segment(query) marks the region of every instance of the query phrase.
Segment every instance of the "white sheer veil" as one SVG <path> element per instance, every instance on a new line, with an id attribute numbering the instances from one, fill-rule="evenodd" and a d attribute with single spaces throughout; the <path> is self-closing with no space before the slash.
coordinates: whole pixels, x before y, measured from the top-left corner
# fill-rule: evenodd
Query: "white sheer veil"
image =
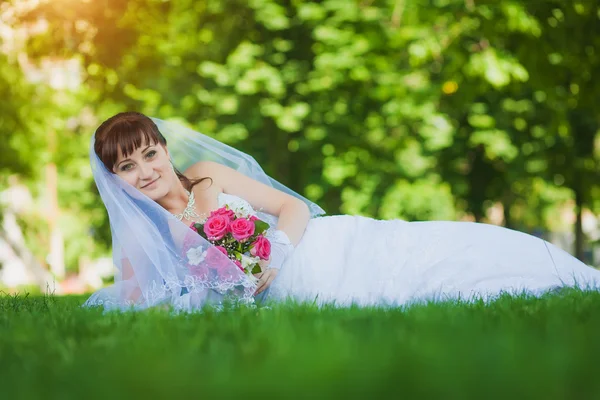
<path id="1" fill-rule="evenodd" d="M 85 302 L 84 306 L 100 305 L 109 310 L 143 309 L 164 304 L 172 306 L 177 310 L 191 311 L 199 309 L 208 304 L 221 308 L 226 302 L 253 303 L 254 283 L 234 264 L 211 244 L 155 202 L 106 168 L 94 151 L 95 134 L 91 140 L 89 153 L 94 179 L 109 216 L 113 249 L 113 260 L 116 267 L 115 283 L 96 292 Z M 174 165 L 178 170 L 183 171 L 199 160 L 210 160 L 226 165 L 256 180 L 285 192 L 304 201 L 314 217 L 325 213 L 321 207 L 268 176 L 251 156 L 181 124 L 150 117 L 165 140 Z M 277 217 L 258 211 L 259 217 L 275 227 L 277 223 Z"/>

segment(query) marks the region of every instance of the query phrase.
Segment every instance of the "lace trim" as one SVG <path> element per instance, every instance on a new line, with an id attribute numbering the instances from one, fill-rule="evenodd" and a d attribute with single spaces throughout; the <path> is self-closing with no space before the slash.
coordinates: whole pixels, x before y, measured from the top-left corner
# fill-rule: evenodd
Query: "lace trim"
<path id="1" fill-rule="evenodd" d="M 106 299 L 92 298 L 88 299 L 83 305 L 84 307 L 95 306 L 102 306 L 106 310 L 119 309 L 123 310 L 128 309 L 139 310 L 157 306 L 176 297 L 180 297 L 183 287 L 189 292 L 186 294 L 203 293 L 208 290 L 212 290 L 224 296 L 223 300 L 235 305 L 255 305 L 254 295 L 255 286 L 250 281 L 246 279 L 210 281 L 206 279 L 202 279 L 196 276 L 186 275 L 183 280 L 180 279 L 175 276 L 170 276 L 165 279 L 163 283 L 153 281 L 149 288 L 144 291 L 140 301 L 134 301 L 129 299 L 125 299 L 116 301 Z M 176 311 L 193 311 L 169 301 L 169 305 L 173 305 Z M 223 301 L 215 304 L 208 304 L 217 309 L 222 309 Z M 239 289 L 240 293 L 233 293 L 235 289 Z M 204 303 L 197 306 L 200 308 L 206 304 Z"/>

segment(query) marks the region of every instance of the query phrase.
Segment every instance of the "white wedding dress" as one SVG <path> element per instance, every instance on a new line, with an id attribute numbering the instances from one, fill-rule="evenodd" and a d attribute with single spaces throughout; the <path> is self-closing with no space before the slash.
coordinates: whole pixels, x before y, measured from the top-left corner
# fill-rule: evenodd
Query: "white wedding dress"
<path id="1" fill-rule="evenodd" d="M 424 301 L 438 301 L 454 299 L 473 300 L 478 299 L 491 300 L 504 293 L 541 295 L 549 290 L 565 286 L 576 286 L 583 289 L 600 289 L 600 271 L 586 265 L 559 248 L 537 237 L 493 225 L 464 222 L 408 222 L 400 220 L 377 220 L 359 216 L 339 215 L 311 218 L 300 242 L 287 260 L 266 294 L 265 299 L 282 300 L 289 298 L 318 304 L 399 306 Z M 241 206 L 252 208 L 244 199 L 223 193 L 219 195 L 219 206 L 229 205 L 232 209 Z"/>

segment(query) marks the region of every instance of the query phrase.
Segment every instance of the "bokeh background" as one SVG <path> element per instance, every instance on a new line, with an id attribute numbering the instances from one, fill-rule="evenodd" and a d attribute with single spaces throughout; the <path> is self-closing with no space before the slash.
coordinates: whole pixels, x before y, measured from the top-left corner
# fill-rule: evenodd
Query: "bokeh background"
<path id="1" fill-rule="evenodd" d="M 12 0 L 0 4 L 0 290 L 80 293 L 98 288 L 112 279 L 109 220 L 95 188 L 88 160 L 89 140 L 98 124 L 119 111 L 132 110 L 183 123 L 253 155 L 268 174 L 320 204 L 329 214 L 348 213 L 387 219 L 476 221 L 502 225 L 548 239 L 591 265 L 600 266 L 600 111 L 600 6 L 596 0 L 320 0 Z"/>

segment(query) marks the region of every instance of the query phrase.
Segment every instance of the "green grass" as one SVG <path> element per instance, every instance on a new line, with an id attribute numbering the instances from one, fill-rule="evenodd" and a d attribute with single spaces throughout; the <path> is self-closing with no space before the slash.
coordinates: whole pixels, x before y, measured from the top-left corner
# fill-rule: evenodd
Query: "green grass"
<path id="1" fill-rule="evenodd" d="M 317 308 L 307 305 L 279 305 L 258 309 L 241 309 L 224 312 L 174 316 L 165 311 L 102 314 L 100 310 L 79 308 L 85 297 L 21 296 L 0 296 L 0 399 L 23 398 L 204 398 L 208 397 L 377 398 L 515 398 L 591 398 L 600 396 L 600 293 L 569 292 L 538 298 L 504 297 L 489 305 L 448 303 L 431 304 L 400 309 Z"/>

